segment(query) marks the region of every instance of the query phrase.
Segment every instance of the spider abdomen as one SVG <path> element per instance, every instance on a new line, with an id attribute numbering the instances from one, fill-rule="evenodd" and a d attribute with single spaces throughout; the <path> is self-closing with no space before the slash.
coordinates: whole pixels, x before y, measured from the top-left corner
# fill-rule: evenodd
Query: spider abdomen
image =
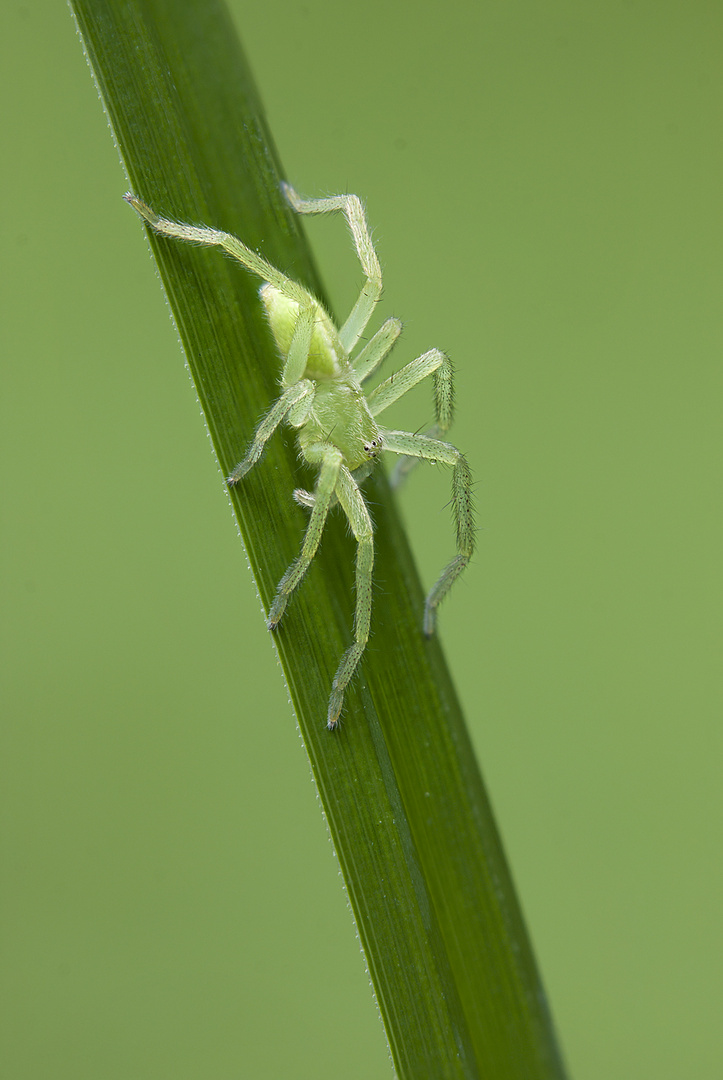
<path id="1" fill-rule="evenodd" d="M 347 359 L 331 318 L 320 303 L 308 294 L 308 299 L 316 304 L 315 321 L 304 376 L 311 379 L 324 378 L 338 374 Z M 286 295 L 273 285 L 266 283 L 260 288 L 259 292 L 275 341 L 284 359 L 288 356 L 294 331 L 299 317 L 300 304 L 297 300 Z"/>

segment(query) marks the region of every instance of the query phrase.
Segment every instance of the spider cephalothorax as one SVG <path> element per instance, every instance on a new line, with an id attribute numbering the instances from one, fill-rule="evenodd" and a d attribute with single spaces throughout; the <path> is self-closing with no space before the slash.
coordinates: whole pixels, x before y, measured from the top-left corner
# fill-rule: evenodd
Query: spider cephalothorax
<path id="1" fill-rule="evenodd" d="M 300 455 L 319 472 L 314 492 L 294 491 L 295 500 L 312 511 L 300 554 L 282 577 L 266 621 L 270 629 L 277 627 L 291 596 L 303 578 L 317 550 L 329 510 L 338 501 L 357 541 L 355 639 L 341 658 L 331 689 L 327 721 L 331 729 L 339 722 L 345 692 L 368 642 L 372 606 L 373 526 L 360 486 L 384 450 L 401 456 L 394 474 L 398 481 L 422 458 L 452 466 L 453 507 L 458 549 L 426 599 L 423 627 L 428 636 L 434 632 L 437 607 L 468 563 L 474 547 L 470 473 L 465 457 L 443 438 L 453 419 L 453 373 L 449 359 L 436 348 L 426 352 L 366 394 L 362 387 L 390 351 L 402 329 L 399 319 L 389 318 L 361 350 L 355 351 L 381 293 L 381 271 L 360 201 L 355 194 L 304 200 L 286 183 L 282 188 L 293 210 L 303 214 L 344 213 L 365 275 L 365 283 L 347 321 L 338 329 L 319 301 L 298 283 L 289 278 L 231 234 L 210 228 L 185 225 L 161 217 L 131 193 L 124 197 L 157 233 L 191 242 L 220 247 L 265 281 L 259 292 L 275 340 L 283 358 L 282 392 L 258 427 L 245 456 L 227 479 L 235 486 L 258 461 L 269 438 L 283 421 L 296 429 Z M 376 418 L 398 398 L 431 374 L 434 382 L 435 425 L 424 435 L 378 427 Z"/>

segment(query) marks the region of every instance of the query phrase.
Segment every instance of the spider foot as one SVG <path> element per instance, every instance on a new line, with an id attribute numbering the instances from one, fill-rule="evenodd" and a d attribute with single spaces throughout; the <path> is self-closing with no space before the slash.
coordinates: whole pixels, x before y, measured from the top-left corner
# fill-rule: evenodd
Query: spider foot
<path id="1" fill-rule="evenodd" d="M 287 606 L 288 599 L 288 595 L 281 595 L 277 594 L 273 601 L 266 621 L 267 629 L 274 631 L 278 626 Z"/>
<path id="2" fill-rule="evenodd" d="M 343 692 L 332 690 L 329 703 L 327 725 L 328 729 L 332 732 L 338 724 L 343 706 L 344 695 Z"/>
<path id="3" fill-rule="evenodd" d="M 304 489 L 298 488 L 293 491 L 293 497 L 297 504 L 308 509 L 313 509 L 315 504 L 315 496 Z"/>

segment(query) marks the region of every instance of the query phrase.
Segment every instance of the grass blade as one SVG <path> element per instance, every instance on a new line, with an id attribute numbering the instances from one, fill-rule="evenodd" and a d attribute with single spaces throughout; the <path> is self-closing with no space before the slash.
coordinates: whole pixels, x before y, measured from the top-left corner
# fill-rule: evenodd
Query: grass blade
<path id="1" fill-rule="evenodd" d="M 372 641 L 350 693 L 342 729 L 330 735 L 324 724 L 330 684 L 338 659 L 350 639 L 354 550 L 339 518 L 329 523 L 322 550 L 275 638 L 354 910 L 399 1077 L 414 1079 L 491 1076 L 501 1080 L 562 1077 L 563 1073 L 535 967 L 491 813 L 438 642 L 422 638 L 423 594 L 387 483 L 381 475 L 366 485 L 377 527 L 377 589 Z M 232 232 L 317 293 L 322 292 L 299 228 L 278 190 L 282 174 L 229 14 L 218 0 L 74 0 L 73 9 L 134 191 L 161 213 L 187 222 L 203 222 Z M 227 474 L 241 457 L 255 424 L 276 396 L 279 366 L 256 294 L 257 281 L 218 253 L 150 237 L 221 468 Z M 293 487 L 313 483 L 298 465 L 291 437 L 277 437 L 232 500 L 261 596 L 267 607 L 279 578 L 298 551 L 306 516 L 290 499 Z"/>

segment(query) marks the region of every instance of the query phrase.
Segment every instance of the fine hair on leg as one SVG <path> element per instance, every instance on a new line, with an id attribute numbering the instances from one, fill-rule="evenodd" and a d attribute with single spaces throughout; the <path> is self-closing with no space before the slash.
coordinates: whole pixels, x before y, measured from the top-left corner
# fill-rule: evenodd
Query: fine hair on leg
<path id="1" fill-rule="evenodd" d="M 239 482 L 260 458 L 267 441 L 283 421 L 291 416 L 300 416 L 311 407 L 315 390 L 314 382 L 307 380 L 303 380 L 291 386 L 283 393 L 263 420 L 259 424 L 245 457 L 234 469 L 227 479 L 227 483 L 232 486 Z"/>
<path id="2" fill-rule="evenodd" d="M 281 619 L 291 595 L 301 582 L 311 563 L 318 548 L 336 485 L 343 454 L 338 448 L 328 445 L 317 449 L 320 459 L 320 472 L 315 491 L 314 505 L 310 517 L 300 554 L 287 570 L 280 581 L 268 614 L 267 623 L 269 629 L 275 629 Z"/>
<path id="3" fill-rule="evenodd" d="M 452 444 L 413 433 L 382 430 L 383 446 L 391 452 L 453 466 L 452 485 L 452 508 L 456 532 L 457 554 L 445 567 L 426 599 L 423 626 L 426 635 L 431 636 L 435 632 L 437 608 L 470 561 L 475 545 L 475 532 L 472 502 L 472 481 L 469 466 L 465 457 Z"/>
<path id="4" fill-rule="evenodd" d="M 349 194 L 311 199 L 302 198 L 288 183 L 282 183 L 282 190 L 293 209 L 299 214 L 324 214 L 341 212 L 345 215 L 366 280 L 359 297 L 346 321 L 339 330 L 339 338 L 347 353 L 351 353 L 367 325 L 382 291 L 382 279 L 381 268 L 371 238 L 362 202 L 357 195 Z"/>
<path id="5" fill-rule="evenodd" d="M 333 729 L 338 721 L 343 704 L 344 693 L 354 674 L 368 642 L 372 605 L 372 579 L 374 557 L 373 526 L 367 505 L 357 483 L 346 466 L 342 466 L 339 471 L 336 493 L 340 504 L 346 515 L 357 543 L 356 572 L 356 601 L 354 625 L 355 640 L 342 657 L 333 682 L 328 711 L 328 728 Z"/>

